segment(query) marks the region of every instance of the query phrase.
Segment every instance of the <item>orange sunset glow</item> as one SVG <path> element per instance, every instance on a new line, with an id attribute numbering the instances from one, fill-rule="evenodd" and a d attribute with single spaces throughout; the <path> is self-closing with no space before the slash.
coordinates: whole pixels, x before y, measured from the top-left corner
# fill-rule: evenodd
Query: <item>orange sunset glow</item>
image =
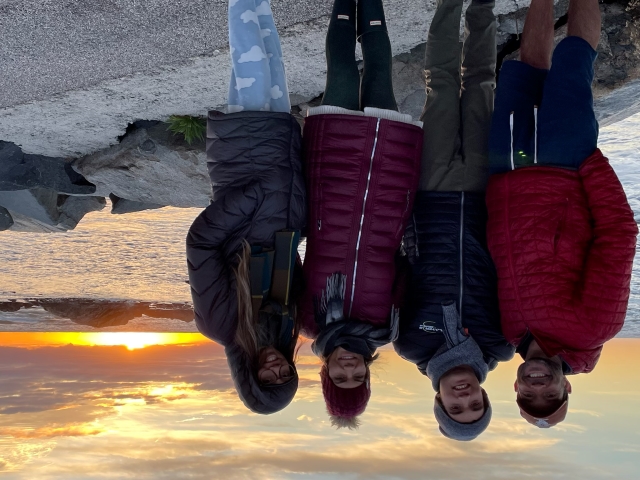
<path id="1" fill-rule="evenodd" d="M 584 480 L 606 478 L 597 472 L 609 472 L 615 479 L 631 479 L 638 466 L 639 441 L 636 427 L 640 422 L 638 385 L 640 373 L 626 367 L 640 360 L 640 339 L 617 339 L 608 343 L 594 373 L 572 377 L 573 388 L 567 420 L 555 429 L 543 430 L 528 425 L 519 417 L 512 385 L 519 359 L 500 365 L 484 384 L 495 410 L 490 428 L 474 442 L 453 442 L 439 435 L 432 412 L 434 393 L 425 377 L 386 346 L 372 368 L 372 397 L 358 431 L 335 431 L 326 413 L 318 379 L 319 364 L 306 343 L 299 357 L 300 386 L 292 405 L 275 415 L 261 416 L 250 413 L 237 398 L 222 347 L 197 334 L 160 334 L 156 336 L 132 336 L 5 333 L 0 334 L 0 369 L 4 379 L 0 405 L 0 470 L 9 478 L 93 478 L 98 464 L 103 478 L 126 478 L 134 465 L 141 478 L 221 478 L 380 478 L 384 477 L 423 478 L 426 472 L 439 479 L 493 478 L 507 470 L 511 478 L 548 478 L 559 469 Z M 465 472 L 471 468 L 479 476 L 470 478 Z M 526 459 L 539 466 L 532 472 Z"/>
<path id="2" fill-rule="evenodd" d="M 199 333 L 165 333 L 143 332 L 62 332 L 46 333 L 16 332 L 14 333 L 0 333 L 0 338 L 2 346 L 21 346 L 31 348 L 46 346 L 72 345 L 79 346 L 124 346 L 130 350 L 143 348 L 154 345 L 170 345 L 197 344 L 211 341 Z"/>

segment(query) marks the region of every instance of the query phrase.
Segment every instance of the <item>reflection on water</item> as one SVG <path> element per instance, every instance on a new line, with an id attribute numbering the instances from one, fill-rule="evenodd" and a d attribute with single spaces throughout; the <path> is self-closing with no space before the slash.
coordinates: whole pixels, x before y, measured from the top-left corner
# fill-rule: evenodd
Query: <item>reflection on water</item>
<path id="1" fill-rule="evenodd" d="M 167 301 L 178 302 L 190 300 L 187 278 L 184 241 L 187 230 L 201 209 L 168 208 L 122 215 L 111 215 L 107 209 L 87 214 L 75 230 L 56 234 L 0 232 L 0 277 L 0 297 L 79 297 L 129 299 L 145 301 Z"/>
<path id="2" fill-rule="evenodd" d="M 146 332 L 103 332 L 99 333 L 81 332 L 60 332 L 50 333 L 20 333 L 2 334 L 2 347 L 37 348 L 47 346 L 62 346 L 66 345 L 83 346 L 123 346 L 130 350 L 159 345 L 180 345 L 187 344 L 192 345 L 211 342 L 207 338 L 197 333 L 168 333 Z"/>
<path id="3" fill-rule="evenodd" d="M 302 381 L 294 402 L 284 411 L 267 417 L 249 413 L 235 395 L 222 348 L 198 336 L 157 335 L 144 341 L 148 347 L 130 350 L 139 345 L 129 337 L 100 340 L 101 335 L 13 334 L 0 334 L 0 368 L 2 383 L 0 398 L 0 468 L 8 479 L 115 478 L 415 478 L 460 479 L 528 478 L 635 479 L 640 468 L 639 370 L 628 366 L 640 363 L 640 340 L 614 340 L 606 346 L 598 367 L 592 374 L 573 377 L 573 391 L 567 420 L 551 430 L 536 429 L 519 417 L 512 386 L 519 360 L 500 365 L 485 382 L 495 412 L 488 431 L 471 443 L 452 442 L 439 434 L 432 412 L 433 393 L 425 377 L 386 347 L 373 370 L 371 399 L 359 431 L 336 431 L 329 425 L 319 384 L 317 359 L 304 347 L 298 365 Z"/>
<path id="4" fill-rule="evenodd" d="M 1 323 L 7 330 L 18 331 L 50 331 L 54 332 L 71 331 L 145 331 L 163 332 L 196 331 L 192 306 L 189 302 L 172 303 L 144 302 L 129 300 L 107 300 L 80 298 L 41 298 L 0 300 Z"/>

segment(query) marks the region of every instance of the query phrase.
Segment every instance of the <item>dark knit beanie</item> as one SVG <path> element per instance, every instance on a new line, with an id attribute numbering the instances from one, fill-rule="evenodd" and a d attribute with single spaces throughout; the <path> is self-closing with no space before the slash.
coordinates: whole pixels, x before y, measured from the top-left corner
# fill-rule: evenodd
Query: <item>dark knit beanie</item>
<path id="1" fill-rule="evenodd" d="M 482 417 L 476 421 L 471 423 L 462 423 L 454 421 L 447 413 L 440 402 L 436 397 L 434 401 L 434 413 L 439 426 L 439 430 L 445 437 L 460 441 L 469 441 L 474 439 L 486 430 L 491 420 L 492 414 L 492 409 L 487 395 L 483 388 L 482 393 L 485 406 L 485 411 Z"/>
<path id="2" fill-rule="evenodd" d="M 329 376 L 327 366 L 322 366 L 320 373 L 323 393 L 328 413 L 333 416 L 351 418 L 361 414 L 365 410 L 371 394 L 368 375 L 364 382 L 360 386 L 353 388 L 341 388 L 335 385 Z"/>

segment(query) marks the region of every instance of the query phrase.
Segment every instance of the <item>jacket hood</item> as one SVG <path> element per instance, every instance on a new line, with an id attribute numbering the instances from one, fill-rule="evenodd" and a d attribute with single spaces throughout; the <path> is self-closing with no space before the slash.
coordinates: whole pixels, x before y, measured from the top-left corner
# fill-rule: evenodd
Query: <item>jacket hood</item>
<path id="1" fill-rule="evenodd" d="M 248 356 L 236 343 L 225 348 L 228 363 L 237 393 L 244 404 L 252 412 L 265 415 L 275 413 L 285 408 L 293 399 L 297 391 L 299 379 L 297 372 L 289 382 L 279 385 L 260 385 L 252 369 Z"/>

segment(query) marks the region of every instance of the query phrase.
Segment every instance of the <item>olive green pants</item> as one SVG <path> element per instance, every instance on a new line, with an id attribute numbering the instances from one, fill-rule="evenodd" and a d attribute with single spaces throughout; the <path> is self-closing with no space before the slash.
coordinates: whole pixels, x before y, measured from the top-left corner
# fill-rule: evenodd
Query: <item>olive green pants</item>
<path id="1" fill-rule="evenodd" d="M 427 98 L 421 119 L 424 123 L 424 140 L 420 186 L 420 190 L 437 191 L 461 191 L 484 192 L 488 178 L 488 143 L 494 99 L 496 56 L 496 22 L 493 10 L 495 2 L 474 0 L 468 8 L 465 17 L 465 40 L 461 49 L 459 37 L 463 0 L 438 0 L 436 13 L 429 29 L 425 60 Z"/>

